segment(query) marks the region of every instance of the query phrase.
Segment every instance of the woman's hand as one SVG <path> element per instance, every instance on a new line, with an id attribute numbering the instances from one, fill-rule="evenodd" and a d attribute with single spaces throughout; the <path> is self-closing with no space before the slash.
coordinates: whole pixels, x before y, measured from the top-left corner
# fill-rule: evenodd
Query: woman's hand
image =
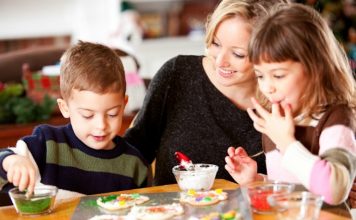
<path id="1" fill-rule="evenodd" d="M 251 109 L 246 109 L 250 117 L 254 122 L 254 126 L 256 130 L 268 136 L 276 145 L 276 147 L 284 153 L 287 147 L 296 140 L 294 135 L 295 129 L 292 113 L 291 107 L 288 105 L 282 105 L 278 103 L 272 103 L 272 113 L 269 112 L 265 109 L 252 97 L 252 102 L 255 108 L 256 113 Z M 281 112 L 283 109 L 284 115 Z"/>
<path id="2" fill-rule="evenodd" d="M 257 163 L 247 155 L 246 151 L 241 147 L 236 148 L 236 149 L 233 147 L 229 147 L 227 153 L 229 154 L 225 158 L 226 163 L 225 168 L 233 178 L 235 181 L 241 185 L 243 185 L 247 184 L 256 180 L 257 176 Z"/>

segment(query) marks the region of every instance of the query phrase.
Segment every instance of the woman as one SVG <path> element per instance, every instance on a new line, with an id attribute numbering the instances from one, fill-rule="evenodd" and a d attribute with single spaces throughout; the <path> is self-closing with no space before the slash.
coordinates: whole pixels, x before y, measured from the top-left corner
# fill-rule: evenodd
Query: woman
<path id="1" fill-rule="evenodd" d="M 127 141 L 139 149 L 149 163 L 156 159 L 155 184 L 160 185 L 176 182 L 171 171 L 173 166 L 177 165 L 174 154 L 177 151 L 184 152 L 194 163 L 211 163 L 219 166 L 217 177 L 232 180 L 230 176 L 224 169 L 225 163 L 224 159 L 229 146 L 243 146 L 250 156 L 254 155 L 258 165 L 258 172 L 265 173 L 265 158 L 261 150 L 261 138 L 259 133 L 253 128 L 253 124 L 245 110 L 252 105 L 249 99 L 255 94 L 256 82 L 251 63 L 248 59 L 247 49 L 250 38 L 251 32 L 256 23 L 274 4 L 287 1 L 285 0 L 223 0 L 208 19 L 206 27 L 206 56 L 178 56 L 165 63 L 151 81 L 143 106 L 134 122 L 133 127 L 126 132 L 125 137 Z"/>

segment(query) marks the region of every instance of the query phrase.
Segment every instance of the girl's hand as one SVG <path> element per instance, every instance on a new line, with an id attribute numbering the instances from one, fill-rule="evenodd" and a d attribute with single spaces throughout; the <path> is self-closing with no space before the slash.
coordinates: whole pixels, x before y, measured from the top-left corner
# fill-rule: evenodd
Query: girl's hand
<path id="1" fill-rule="evenodd" d="M 226 163 L 225 168 L 233 178 L 235 181 L 241 185 L 243 185 L 247 184 L 256 180 L 257 176 L 257 163 L 247 155 L 246 151 L 241 147 L 236 148 L 236 149 L 233 147 L 229 147 L 227 153 L 229 154 L 225 158 Z"/>
<path id="2" fill-rule="evenodd" d="M 287 146 L 296 141 L 294 134 L 295 132 L 295 127 L 293 119 L 292 112 L 290 105 L 282 105 L 278 103 L 272 103 L 272 113 L 269 112 L 265 109 L 253 98 L 251 99 L 257 113 L 257 115 L 252 109 L 248 109 L 247 111 L 250 117 L 254 122 L 254 126 L 256 130 L 266 135 L 275 143 L 277 148 L 282 151 L 282 153 L 286 151 Z M 284 113 L 284 117 L 281 112 L 281 107 Z"/>
<path id="3" fill-rule="evenodd" d="M 17 155 L 11 155 L 7 157 L 6 157 L 3 162 L 5 171 L 7 171 L 7 178 L 9 182 L 13 183 L 13 185 L 18 186 L 19 190 L 23 192 L 26 188 L 31 195 L 34 190 L 36 179 L 36 170 L 29 158 L 23 156 Z"/>

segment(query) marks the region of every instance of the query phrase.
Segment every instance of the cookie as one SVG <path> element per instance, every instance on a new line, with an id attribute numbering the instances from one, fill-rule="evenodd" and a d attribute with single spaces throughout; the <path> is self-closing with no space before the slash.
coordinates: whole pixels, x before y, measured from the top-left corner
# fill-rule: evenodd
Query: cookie
<path id="1" fill-rule="evenodd" d="M 134 219 L 128 216 L 124 216 L 108 215 L 97 215 L 93 217 L 88 220 L 134 220 Z"/>
<path id="2" fill-rule="evenodd" d="M 100 197 L 97 200 L 97 204 L 101 207 L 107 210 L 113 211 L 127 208 L 131 207 L 135 205 L 141 204 L 149 200 L 149 197 L 145 196 L 136 193 L 134 194 L 124 194 L 112 195 Z"/>
<path id="3" fill-rule="evenodd" d="M 212 212 L 207 215 L 200 217 L 190 217 L 189 220 L 241 220 L 242 218 L 241 214 L 238 212 L 234 210 L 230 210 L 230 211 L 222 213 L 218 212 Z"/>
<path id="4" fill-rule="evenodd" d="M 129 212 L 129 216 L 134 216 L 136 219 L 141 220 L 163 220 L 170 219 L 176 216 L 181 215 L 184 213 L 184 209 L 182 205 L 178 203 L 173 203 L 171 204 L 165 204 L 153 206 L 136 206 L 132 208 L 130 214 Z"/>
<path id="5" fill-rule="evenodd" d="M 181 192 L 180 197 L 180 202 L 185 203 L 196 206 L 203 206 L 215 204 L 223 200 L 227 200 L 227 193 L 220 189 L 216 189 L 218 190 L 205 191 L 201 191 L 189 190 L 186 192 Z"/>

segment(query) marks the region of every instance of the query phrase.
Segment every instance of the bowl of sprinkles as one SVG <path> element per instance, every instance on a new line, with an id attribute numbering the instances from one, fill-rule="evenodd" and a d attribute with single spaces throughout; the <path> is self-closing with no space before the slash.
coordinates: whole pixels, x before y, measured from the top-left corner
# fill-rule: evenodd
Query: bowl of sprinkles
<path id="1" fill-rule="evenodd" d="M 249 201 L 252 209 L 255 213 L 264 214 L 270 214 L 274 212 L 274 210 L 269 204 L 267 200 L 268 196 L 284 193 L 291 193 L 294 189 L 295 185 L 291 183 L 277 182 L 263 182 L 261 183 L 257 183 L 247 186 L 248 193 L 249 197 Z"/>
<path id="2" fill-rule="evenodd" d="M 198 163 L 200 164 L 193 164 L 192 168 L 190 169 L 183 169 L 178 165 L 173 167 L 172 171 L 174 175 L 179 187 L 182 191 L 186 191 L 192 189 L 197 191 L 204 190 L 206 191 L 211 189 L 214 183 L 215 178 L 218 170 L 218 165 Z"/>
<path id="3" fill-rule="evenodd" d="M 35 187 L 34 191 L 32 195 L 27 195 L 27 191 L 21 191 L 17 188 L 14 188 L 9 191 L 10 198 L 15 208 L 17 213 L 21 215 L 34 215 L 47 214 L 53 211 L 55 200 L 56 195 L 58 190 L 56 186 L 44 185 L 42 186 Z"/>

